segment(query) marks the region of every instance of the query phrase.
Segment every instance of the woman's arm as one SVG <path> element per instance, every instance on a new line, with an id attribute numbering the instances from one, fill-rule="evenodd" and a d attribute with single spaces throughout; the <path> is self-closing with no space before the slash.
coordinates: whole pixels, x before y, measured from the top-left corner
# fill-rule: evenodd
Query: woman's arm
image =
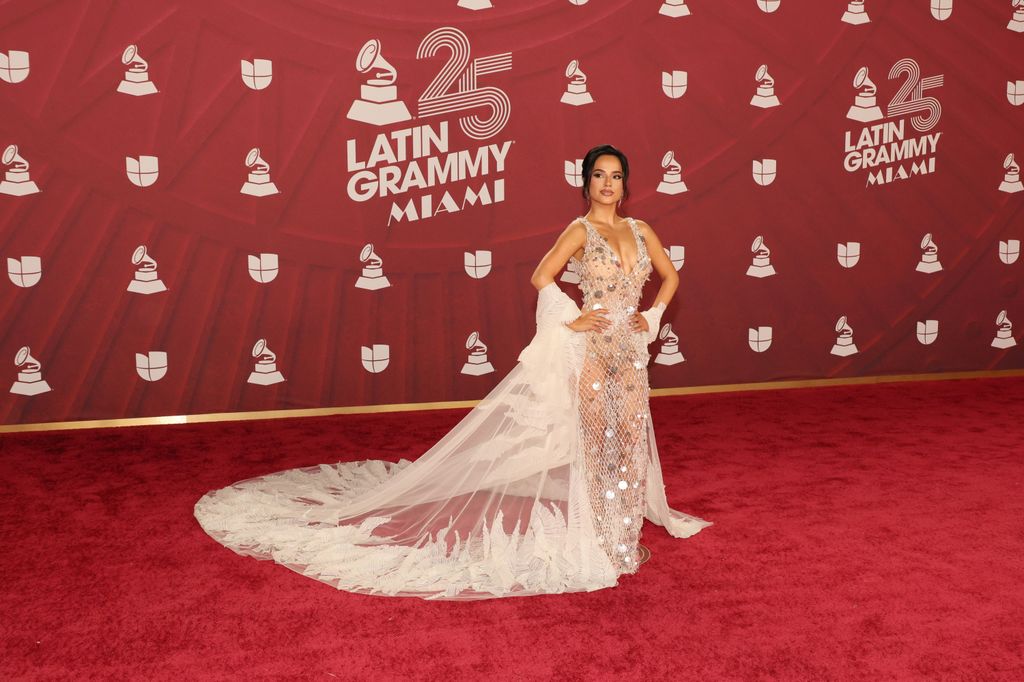
<path id="1" fill-rule="evenodd" d="M 651 308 L 646 311 L 634 313 L 631 317 L 631 324 L 634 332 L 646 332 L 647 343 L 651 343 L 659 331 L 660 322 L 662 314 L 678 288 L 678 275 L 671 261 L 665 253 L 661 243 L 654 231 L 648 224 L 642 221 L 636 221 L 646 244 L 648 253 L 653 267 L 658 273 L 662 281 L 661 286 Z"/>
<path id="2" fill-rule="evenodd" d="M 542 259 L 531 278 L 531 283 L 539 291 L 553 284 L 556 289 L 555 278 L 573 254 L 586 244 L 586 230 L 579 221 L 574 221 L 561 234 L 555 244 Z M 602 331 L 610 327 L 611 323 L 607 316 L 607 311 L 601 308 L 594 310 L 584 311 L 577 319 L 565 325 L 574 332 L 593 331 Z"/>
<path id="3" fill-rule="evenodd" d="M 555 244 L 540 261 L 531 278 L 531 284 L 539 290 L 555 281 L 555 277 L 564 267 L 574 253 L 584 246 L 586 239 L 585 227 L 578 221 L 572 221 L 558 238 Z"/>
<path id="4" fill-rule="evenodd" d="M 664 251 L 662 244 L 653 229 L 646 222 L 638 220 L 637 224 L 646 243 L 648 252 L 652 265 L 662 280 L 661 286 L 651 308 L 661 303 L 667 305 L 674 296 L 678 287 L 679 277 L 671 261 Z"/>

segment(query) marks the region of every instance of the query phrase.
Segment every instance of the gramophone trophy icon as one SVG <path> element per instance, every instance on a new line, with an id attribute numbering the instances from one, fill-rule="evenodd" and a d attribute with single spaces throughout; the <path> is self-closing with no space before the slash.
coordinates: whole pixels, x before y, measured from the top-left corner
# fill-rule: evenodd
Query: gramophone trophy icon
<path id="1" fill-rule="evenodd" d="M 565 76 L 570 79 L 565 91 L 560 100 L 563 103 L 575 106 L 579 106 L 591 103 L 594 101 L 587 89 L 587 75 L 580 69 L 578 60 L 573 59 L 568 65 L 565 71 Z"/>
<path id="2" fill-rule="evenodd" d="M 853 329 L 848 323 L 846 316 L 841 316 L 835 326 L 835 330 L 838 335 L 834 344 L 831 350 L 831 354 L 843 357 L 858 353 L 858 349 L 853 340 Z"/>
<path id="3" fill-rule="evenodd" d="M 247 380 L 248 383 L 260 385 L 270 385 L 286 381 L 277 367 L 276 362 L 277 356 L 268 348 L 266 339 L 260 338 L 252 348 L 251 355 L 256 361 L 254 368 Z"/>
<path id="4" fill-rule="evenodd" d="M 658 337 L 663 342 L 660 348 L 659 352 L 654 361 L 655 364 L 669 366 L 678 364 L 684 362 L 685 359 L 679 350 L 679 338 L 673 331 L 670 323 L 665 323 L 659 332 Z"/>
<path id="5" fill-rule="evenodd" d="M 753 277 L 762 278 L 775 275 L 776 271 L 770 261 L 770 249 L 765 245 L 763 236 L 757 236 L 751 245 L 751 250 L 754 255 L 751 264 L 748 268 L 746 274 Z"/>
<path id="6" fill-rule="evenodd" d="M 687 191 L 688 188 L 681 178 L 681 165 L 674 159 L 674 152 L 670 150 L 662 157 L 661 166 L 664 170 L 662 181 L 658 185 L 657 192 L 672 195 L 679 194 Z"/>
<path id="7" fill-rule="evenodd" d="M 780 105 L 780 101 L 775 94 L 774 87 L 775 81 L 768 72 L 766 64 L 761 64 L 755 75 L 755 79 L 758 83 L 755 95 L 752 98 L 750 104 L 757 107 L 766 108 L 774 107 Z"/>
<path id="8" fill-rule="evenodd" d="M 916 268 L 916 271 L 926 273 L 934 273 L 942 270 L 942 266 L 938 259 L 938 248 L 930 232 L 923 237 L 921 244 L 922 253 L 921 259 Z"/>
<path id="9" fill-rule="evenodd" d="M 860 25 L 870 22 L 865 6 L 864 0 L 850 0 L 842 18 L 843 22 L 853 25 Z"/>
<path id="10" fill-rule="evenodd" d="M 992 347 L 1003 349 L 1015 346 L 1016 342 L 1012 335 L 1012 322 L 1008 319 L 1006 310 L 1001 310 L 996 320 L 997 328 L 997 332 L 991 344 Z"/>
<path id="11" fill-rule="evenodd" d="M 466 349 L 470 351 L 468 358 L 466 362 L 461 369 L 461 373 L 474 376 L 478 376 L 490 373 L 494 371 L 492 364 L 488 361 L 487 354 L 488 347 L 480 340 L 478 332 L 474 331 L 469 336 L 465 344 Z"/>
<path id="12" fill-rule="evenodd" d="M 136 96 L 143 96 L 157 93 L 158 91 L 154 83 L 149 80 L 148 62 L 142 58 L 136 45 L 129 45 L 124 51 L 121 58 L 122 63 L 128 67 L 123 79 L 116 90 L 121 93 Z"/>
<path id="13" fill-rule="evenodd" d="M 883 115 L 876 101 L 877 88 L 868 75 L 868 69 L 865 65 L 859 69 L 853 82 L 853 87 L 858 90 L 854 104 L 848 109 L 847 118 L 861 122 L 867 122 L 881 119 Z"/>
<path id="14" fill-rule="evenodd" d="M 1004 160 L 1003 167 L 1005 171 L 1003 180 L 999 186 L 999 190 L 1008 193 L 1014 193 L 1024 191 L 1024 186 L 1021 181 L 1019 165 L 1015 163 L 1014 154 L 1010 153 Z"/>
<path id="15" fill-rule="evenodd" d="M 1010 30 L 1016 32 L 1024 32 L 1024 0 L 1012 0 L 1013 13 L 1007 27 Z"/>
<path id="16" fill-rule="evenodd" d="M 492 8 L 491 0 L 459 0 L 457 6 L 461 8 L 473 10 L 483 10 Z"/>
<path id="17" fill-rule="evenodd" d="M 13 196 L 23 196 L 41 192 L 35 182 L 30 179 L 29 169 L 30 165 L 24 158 L 19 155 L 17 145 L 11 144 L 3 151 L 2 160 L 4 166 L 10 166 L 10 170 L 5 171 L 4 179 L 0 184 L 0 194 L 5 194 Z"/>
<path id="18" fill-rule="evenodd" d="M 581 280 L 579 274 L 577 262 L 573 259 L 570 259 L 567 263 L 565 269 L 559 279 L 563 282 L 571 284 L 579 284 Z"/>
<path id="19" fill-rule="evenodd" d="M 362 74 L 372 74 L 365 83 L 360 86 L 361 98 L 353 102 L 347 115 L 349 119 L 381 126 L 411 119 L 411 115 L 403 102 L 397 99 L 396 70 L 381 54 L 381 42 L 376 39 L 371 39 L 364 44 L 357 57 L 356 68 Z"/>
<path id="20" fill-rule="evenodd" d="M 157 271 L 157 262 L 147 254 L 147 248 L 143 245 L 139 245 L 133 253 L 132 258 L 132 264 L 137 266 L 134 276 L 127 289 L 129 292 L 148 295 L 165 291 L 168 289 L 159 278 Z"/>
<path id="21" fill-rule="evenodd" d="M 48 383 L 41 376 L 41 363 L 30 355 L 30 347 L 26 346 L 19 349 L 15 356 L 14 365 L 19 368 L 16 380 L 10 389 L 10 393 L 19 395 L 32 396 L 47 392 L 52 390 Z"/>
<path id="22" fill-rule="evenodd" d="M 261 157 L 260 148 L 254 147 L 248 153 L 245 159 L 245 165 L 249 169 L 248 178 L 239 191 L 243 194 L 259 197 L 272 195 L 280 192 L 270 177 L 270 165 Z"/>
<path id="23" fill-rule="evenodd" d="M 360 254 L 360 262 L 364 264 L 361 274 L 354 287 L 366 290 L 377 290 L 389 287 L 391 283 L 383 272 L 382 263 L 382 259 L 376 254 L 372 243 L 368 243 L 363 248 Z"/>
<path id="24" fill-rule="evenodd" d="M 664 0 L 659 10 L 659 14 L 673 18 L 685 17 L 690 15 L 690 10 L 686 5 L 684 0 Z"/>

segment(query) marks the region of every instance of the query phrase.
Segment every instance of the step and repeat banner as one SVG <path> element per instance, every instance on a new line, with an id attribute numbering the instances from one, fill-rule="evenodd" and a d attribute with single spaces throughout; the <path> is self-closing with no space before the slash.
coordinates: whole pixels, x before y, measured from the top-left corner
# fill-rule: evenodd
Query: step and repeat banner
<path id="1" fill-rule="evenodd" d="M 564 227 L 582 212 L 580 162 L 588 147 L 611 142 L 629 155 L 631 195 L 621 212 L 650 222 L 680 274 L 680 287 L 651 351 L 654 388 L 778 380 L 1024 367 L 1017 341 L 1024 318 L 1020 242 L 1024 237 L 1024 0 L 336 0 L 168 0 L 159 3 L 11 1 L 0 6 L 0 255 L 8 276 L 0 285 L 0 424 L 277 409 L 480 399 L 510 370 L 533 332 L 536 295 L 529 276 Z M 559 284 L 578 300 L 577 275 L 567 268 Z M 645 303 L 658 291 L 654 276 Z"/>

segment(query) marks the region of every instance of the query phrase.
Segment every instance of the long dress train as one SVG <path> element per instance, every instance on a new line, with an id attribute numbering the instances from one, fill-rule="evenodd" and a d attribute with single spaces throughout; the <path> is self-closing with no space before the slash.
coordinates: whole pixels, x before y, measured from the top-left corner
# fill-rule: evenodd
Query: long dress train
<path id="1" fill-rule="evenodd" d="M 638 570 L 637 546 L 644 516 L 678 538 L 689 537 L 711 523 L 669 508 L 648 407 L 647 343 L 658 330 L 646 334 L 630 332 L 628 319 L 652 270 L 645 243 L 633 219 L 628 219 L 638 250 L 638 261 L 629 273 L 608 242 L 582 217 L 587 234 L 583 257 L 576 264 L 585 307 L 604 306 L 613 325 L 604 332 L 575 333 L 563 324 L 579 317 L 580 309 L 553 283 L 538 292 L 537 333 L 520 355 L 518 365 L 447 434 L 416 461 L 363 460 L 294 469 L 246 480 L 206 494 L 195 505 L 195 517 L 210 536 L 239 554 L 271 560 L 340 589 L 367 594 L 458 600 L 595 590 L 616 585 L 618 576 Z"/>

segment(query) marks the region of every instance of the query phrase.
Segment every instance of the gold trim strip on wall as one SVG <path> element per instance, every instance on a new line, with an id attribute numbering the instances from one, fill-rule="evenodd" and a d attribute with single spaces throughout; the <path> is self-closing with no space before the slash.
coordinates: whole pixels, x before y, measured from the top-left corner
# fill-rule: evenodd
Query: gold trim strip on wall
<path id="1" fill-rule="evenodd" d="M 0 433 L 8 433 L 175 424 L 182 424 L 286 418 L 327 416 L 351 414 L 469 408 L 478 404 L 479 400 L 392 404 L 243 412 L 229 412 L 168 416 L 0 425 Z M 894 375 L 780 381 L 652 389 L 651 397 L 786 389 L 922 381 L 935 381 L 980 378 L 1004 378 L 1024 376 L 1024 369 L 1013 369 Z"/>

